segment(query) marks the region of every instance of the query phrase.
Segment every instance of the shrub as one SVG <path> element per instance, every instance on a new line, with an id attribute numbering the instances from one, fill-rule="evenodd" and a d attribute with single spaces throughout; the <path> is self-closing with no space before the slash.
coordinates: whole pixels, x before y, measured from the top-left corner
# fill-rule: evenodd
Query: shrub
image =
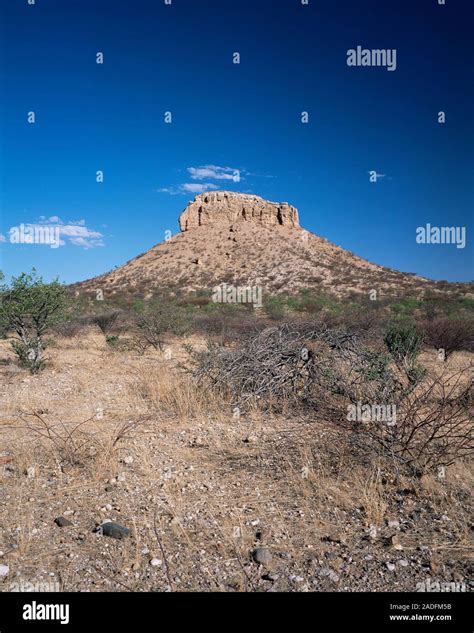
<path id="1" fill-rule="evenodd" d="M 231 311 L 224 309 L 213 310 L 202 316 L 197 317 L 194 323 L 195 330 L 213 338 L 219 337 L 219 339 L 223 345 L 242 340 L 259 332 L 269 326 L 269 319 L 258 318 L 253 311 L 242 309 Z"/>
<path id="2" fill-rule="evenodd" d="M 394 324 L 386 331 L 384 339 L 385 343 L 395 363 L 406 375 L 410 383 L 415 384 L 421 379 L 424 374 L 424 369 L 416 363 L 422 348 L 423 342 L 423 336 L 414 325 Z"/>
<path id="3" fill-rule="evenodd" d="M 24 273 L 17 278 L 13 278 L 10 285 L 4 285 L 0 287 L 0 322 L 4 331 L 14 333 L 12 347 L 19 360 L 21 365 L 29 369 L 32 373 L 36 373 L 42 369 L 45 361 L 44 354 L 47 344 L 44 337 L 48 330 L 60 320 L 64 312 L 66 301 L 65 290 L 57 280 L 47 284 L 36 273 L 34 269 L 31 274 Z"/>
<path id="4" fill-rule="evenodd" d="M 404 316 L 411 316 L 420 306 L 420 301 L 411 297 L 407 297 L 394 304 L 390 306 L 392 312 L 397 315 Z"/>
<path id="5" fill-rule="evenodd" d="M 84 466 L 88 461 L 99 459 L 106 463 L 113 452 L 117 450 L 118 445 L 139 427 L 146 422 L 148 418 L 140 418 L 117 424 L 110 434 L 105 437 L 98 433 L 94 423 L 96 416 L 77 422 L 63 421 L 45 413 L 36 411 L 31 413 L 23 412 L 18 415 L 19 427 L 27 431 L 29 436 L 34 438 L 35 443 L 42 444 L 52 452 L 56 462 L 61 465 L 61 471 L 66 466 Z"/>
<path id="6" fill-rule="evenodd" d="M 107 336 L 106 337 L 106 343 L 112 347 L 117 347 L 119 344 L 120 340 L 118 336 L 116 335 L 109 335 Z"/>
<path id="7" fill-rule="evenodd" d="M 472 454 L 474 450 L 473 397 L 469 372 L 465 370 L 451 375 L 437 376 L 426 379 L 414 389 L 405 392 L 397 405 L 397 417 L 396 424 L 390 426 L 378 424 L 372 424 L 364 428 L 363 436 L 368 436 L 375 441 L 377 452 L 393 457 L 408 466 L 417 473 L 437 469 L 441 466 L 448 466 L 458 459 Z"/>
<path id="8" fill-rule="evenodd" d="M 90 320 L 86 317 L 81 317 L 79 318 L 72 318 L 60 322 L 55 325 L 53 329 L 54 333 L 59 336 L 65 338 L 73 338 L 76 336 L 89 324 Z"/>
<path id="9" fill-rule="evenodd" d="M 280 408 L 289 402 L 294 407 L 330 408 L 330 398 L 340 399 L 339 408 L 335 402 L 334 407 L 339 417 L 344 410 L 344 403 L 368 400 L 387 402 L 401 388 L 390 371 L 385 357 L 366 349 L 358 340 L 358 335 L 342 328 L 330 329 L 323 324 L 301 323 L 286 323 L 282 326 L 268 328 L 241 341 L 237 348 L 227 348 L 213 344 L 209 345 L 207 351 L 195 353 L 193 357 L 196 367 L 195 373 L 198 380 L 208 382 L 216 389 L 229 396 L 233 406 L 244 406 L 250 402 L 259 403 L 262 408 Z"/>
<path id="10" fill-rule="evenodd" d="M 171 333 L 179 336 L 185 334 L 190 331 L 192 323 L 189 312 L 186 308 L 169 303 L 149 306 L 142 314 L 138 316 L 137 323 L 140 333 L 140 338 L 146 343 L 157 349 L 162 349 L 164 334 Z"/>
<path id="11" fill-rule="evenodd" d="M 99 327 L 102 333 L 107 337 L 112 329 L 116 324 L 120 314 L 117 310 L 112 312 L 106 313 L 92 317 L 91 322 Z"/>
<path id="12" fill-rule="evenodd" d="M 279 320 L 283 318 L 285 314 L 286 308 L 286 301 L 284 297 L 279 296 L 275 296 L 270 298 L 265 301 L 264 306 L 264 310 L 266 314 L 270 319 L 275 320 Z"/>
<path id="13" fill-rule="evenodd" d="M 444 360 L 447 361 L 454 351 L 474 351 L 474 324 L 472 320 L 463 320 L 437 319 L 437 320 L 421 322 L 420 327 L 423 332 L 426 343 L 438 350 L 443 352 Z"/>

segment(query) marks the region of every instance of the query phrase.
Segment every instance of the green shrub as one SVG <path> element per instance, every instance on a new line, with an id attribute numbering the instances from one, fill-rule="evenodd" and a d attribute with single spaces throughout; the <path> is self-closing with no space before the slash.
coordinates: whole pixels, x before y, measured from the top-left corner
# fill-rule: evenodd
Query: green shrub
<path id="1" fill-rule="evenodd" d="M 157 305 L 153 304 L 147 307 L 142 314 L 138 316 L 137 324 L 140 331 L 140 335 L 141 339 L 156 349 L 162 349 L 164 335 L 170 333 L 178 336 L 182 336 L 190 332 L 192 328 L 193 312 L 183 306 L 179 306 L 172 303 L 162 303 Z"/>
<path id="2" fill-rule="evenodd" d="M 13 332 L 12 348 L 21 365 L 29 369 L 32 373 L 36 373 L 42 369 L 45 361 L 44 352 L 47 346 L 44 336 L 50 328 L 60 321 L 63 316 L 66 305 L 66 291 L 57 280 L 46 284 L 34 269 L 30 274 L 24 273 L 13 279 L 9 285 L 4 284 L 0 286 L 0 329 L 7 333 Z M 2 274 L 0 280 L 4 280 Z"/>
<path id="3" fill-rule="evenodd" d="M 406 375 L 410 383 L 415 384 L 419 381 L 424 374 L 424 369 L 416 363 L 422 348 L 423 342 L 423 336 L 413 324 L 402 324 L 398 323 L 391 326 L 385 334 L 384 340 L 388 350 L 395 363 Z"/>

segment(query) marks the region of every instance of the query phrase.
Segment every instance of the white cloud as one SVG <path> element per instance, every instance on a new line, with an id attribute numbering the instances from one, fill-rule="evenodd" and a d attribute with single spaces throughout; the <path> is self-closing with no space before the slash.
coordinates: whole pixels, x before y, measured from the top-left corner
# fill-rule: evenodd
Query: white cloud
<path id="1" fill-rule="evenodd" d="M 172 187 L 162 188 L 155 191 L 162 193 L 167 193 L 171 195 L 190 194 L 188 193 L 197 194 L 207 191 L 220 189 L 218 186 L 211 183 L 185 183 L 176 187 Z"/>
<path id="2" fill-rule="evenodd" d="M 200 183 L 202 184 L 194 183 L 187 183 L 182 186 L 183 191 L 191 193 L 200 193 L 211 190 L 217 190 L 218 186 L 211 183 Z"/>
<path id="3" fill-rule="evenodd" d="M 241 173 L 240 170 L 228 167 L 222 167 L 214 165 L 207 165 L 199 167 L 189 167 L 187 170 L 193 180 L 202 180 L 206 179 L 223 180 L 230 180 L 236 182 L 240 181 L 241 177 Z"/>
<path id="4" fill-rule="evenodd" d="M 203 166 L 187 168 L 187 171 L 193 181 L 207 181 L 203 182 L 185 183 L 174 186 L 161 188 L 155 191 L 162 193 L 166 193 L 171 195 L 198 194 L 208 191 L 221 189 L 220 185 L 216 185 L 212 180 L 219 181 L 231 181 L 235 183 L 241 183 L 243 171 L 233 168 L 214 165 L 205 165 Z"/>

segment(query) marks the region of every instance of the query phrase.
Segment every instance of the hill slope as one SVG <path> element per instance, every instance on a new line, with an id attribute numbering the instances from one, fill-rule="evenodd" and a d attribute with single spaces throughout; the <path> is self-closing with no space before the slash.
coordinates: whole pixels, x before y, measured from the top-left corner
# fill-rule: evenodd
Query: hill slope
<path id="1" fill-rule="evenodd" d="M 422 296 L 428 293 L 454 293 L 465 294 L 473 289 L 472 284 L 450 284 L 430 281 L 412 274 L 402 273 L 373 264 L 299 227 L 298 211 L 287 203 L 271 203 L 256 196 L 229 192 L 213 192 L 199 195 L 188 206 L 179 219 L 181 232 L 167 241 L 156 246 L 116 270 L 73 286 L 77 293 L 92 292 L 101 289 L 108 295 L 130 295 L 148 298 L 156 294 L 180 294 L 203 290 L 211 292 L 214 287 L 223 283 L 245 286 L 261 286 L 264 294 L 286 293 L 293 294 L 303 287 L 344 297 L 354 294 L 366 294 L 375 289 L 380 297 Z"/>

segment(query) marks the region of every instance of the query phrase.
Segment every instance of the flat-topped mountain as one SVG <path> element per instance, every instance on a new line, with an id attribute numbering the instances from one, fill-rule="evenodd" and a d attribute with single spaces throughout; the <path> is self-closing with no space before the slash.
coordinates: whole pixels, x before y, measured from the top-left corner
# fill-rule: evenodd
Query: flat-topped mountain
<path id="1" fill-rule="evenodd" d="M 107 295 L 129 295 L 148 299 L 155 295 L 210 291 L 222 283 L 244 286 L 260 286 L 267 295 L 278 293 L 293 294 L 303 288 L 344 297 L 354 294 L 367 296 L 374 289 L 379 297 L 423 296 L 427 293 L 466 293 L 473 290 L 472 284 L 452 284 L 430 281 L 412 274 L 398 272 L 369 262 L 300 227 L 297 209 L 286 202 L 282 203 L 269 202 L 257 196 L 226 191 L 216 191 L 198 195 L 186 208 L 179 218 L 180 232 L 173 237 L 111 272 L 73 286 L 77 292 L 95 293 L 99 289 Z"/>

